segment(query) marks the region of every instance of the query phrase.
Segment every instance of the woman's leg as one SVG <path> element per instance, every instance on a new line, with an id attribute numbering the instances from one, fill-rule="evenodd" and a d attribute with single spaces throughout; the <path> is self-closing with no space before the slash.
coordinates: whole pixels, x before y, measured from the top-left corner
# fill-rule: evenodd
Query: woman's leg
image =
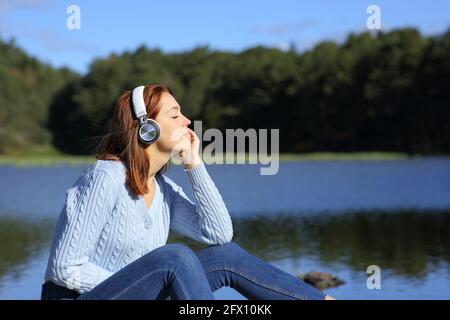
<path id="1" fill-rule="evenodd" d="M 214 298 L 203 268 L 196 254 L 188 247 L 182 244 L 169 244 L 153 250 L 120 270 L 88 292 L 81 295 L 78 299 L 83 300 L 99 299 L 104 300 L 117 299 L 124 300 L 131 299 L 146 300 L 165 299 L 170 295 L 170 299 L 189 300 L 213 300 Z"/>
<path id="2" fill-rule="evenodd" d="M 264 261 L 249 253 L 234 242 L 229 242 L 222 245 L 213 245 L 198 251 L 196 253 L 206 272 L 212 291 L 215 291 L 224 286 L 228 286 L 235 289 L 247 298 L 253 300 L 268 300 L 315 299 L 321 300 L 325 298 L 326 294 L 313 287 L 292 275 Z"/>

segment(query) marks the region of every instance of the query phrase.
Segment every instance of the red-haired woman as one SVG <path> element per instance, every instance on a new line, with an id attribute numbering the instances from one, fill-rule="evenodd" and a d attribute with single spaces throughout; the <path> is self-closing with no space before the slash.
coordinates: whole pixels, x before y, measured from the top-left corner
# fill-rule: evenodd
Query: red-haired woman
<path id="1" fill-rule="evenodd" d="M 233 233 L 232 221 L 221 196 L 199 156 L 199 139 L 188 126 L 191 121 L 183 115 L 181 108 L 170 88 L 157 83 L 152 83 L 123 93 L 118 99 L 113 113 L 109 130 L 100 143 L 96 155 L 97 161 L 83 172 L 77 181 L 66 193 L 66 202 L 61 212 L 55 229 L 40 299 L 214 299 L 213 292 L 224 286 L 230 286 L 249 299 L 326 299 L 331 297 L 300 280 L 251 254 L 232 241 Z M 191 185 L 195 202 L 191 201 L 180 186 L 163 174 L 167 164 L 174 153 L 183 162 L 184 170 Z M 195 252 L 182 243 L 166 244 L 170 229 L 210 246 Z"/>

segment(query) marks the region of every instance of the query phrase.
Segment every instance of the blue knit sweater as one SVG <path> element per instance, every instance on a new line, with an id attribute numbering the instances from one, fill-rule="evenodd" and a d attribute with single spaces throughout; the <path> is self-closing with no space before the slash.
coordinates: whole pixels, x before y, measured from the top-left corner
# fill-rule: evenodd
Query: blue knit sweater
<path id="1" fill-rule="evenodd" d="M 191 201 L 177 184 L 163 174 L 156 174 L 156 190 L 150 209 L 146 207 L 144 197 L 134 195 L 125 184 L 125 167 L 121 161 L 98 160 L 83 172 L 73 186 L 67 189 L 65 205 L 60 213 L 54 232 L 47 268 L 45 274 L 44 281 L 50 281 L 81 293 L 87 292 L 119 270 L 150 251 L 166 244 L 170 229 L 205 244 L 222 244 L 232 240 L 233 230 L 231 218 L 219 192 L 209 175 L 203 163 L 192 169 L 184 170 L 191 185 L 195 202 Z"/>

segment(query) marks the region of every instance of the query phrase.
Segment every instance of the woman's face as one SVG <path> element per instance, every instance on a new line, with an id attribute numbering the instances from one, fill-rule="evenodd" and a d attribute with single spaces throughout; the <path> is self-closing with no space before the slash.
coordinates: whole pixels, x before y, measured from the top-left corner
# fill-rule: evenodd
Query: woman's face
<path id="1" fill-rule="evenodd" d="M 174 97 L 169 93 L 163 91 L 159 103 L 161 108 L 155 119 L 158 123 L 161 130 L 160 137 L 156 143 L 159 150 L 166 152 L 172 152 L 177 150 L 184 140 L 186 140 L 189 134 L 187 126 L 192 122 L 182 114 L 180 106 Z"/>

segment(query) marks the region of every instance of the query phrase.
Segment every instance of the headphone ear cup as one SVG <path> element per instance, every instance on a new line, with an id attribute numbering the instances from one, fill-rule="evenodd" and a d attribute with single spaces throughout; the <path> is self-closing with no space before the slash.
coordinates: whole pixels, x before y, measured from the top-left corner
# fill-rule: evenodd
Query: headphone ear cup
<path id="1" fill-rule="evenodd" d="M 147 145 L 149 145 L 155 142 L 159 139 L 160 135 L 160 127 L 158 123 L 155 120 L 151 119 L 147 119 L 147 122 L 140 126 L 138 130 L 138 137 L 141 142 Z"/>

